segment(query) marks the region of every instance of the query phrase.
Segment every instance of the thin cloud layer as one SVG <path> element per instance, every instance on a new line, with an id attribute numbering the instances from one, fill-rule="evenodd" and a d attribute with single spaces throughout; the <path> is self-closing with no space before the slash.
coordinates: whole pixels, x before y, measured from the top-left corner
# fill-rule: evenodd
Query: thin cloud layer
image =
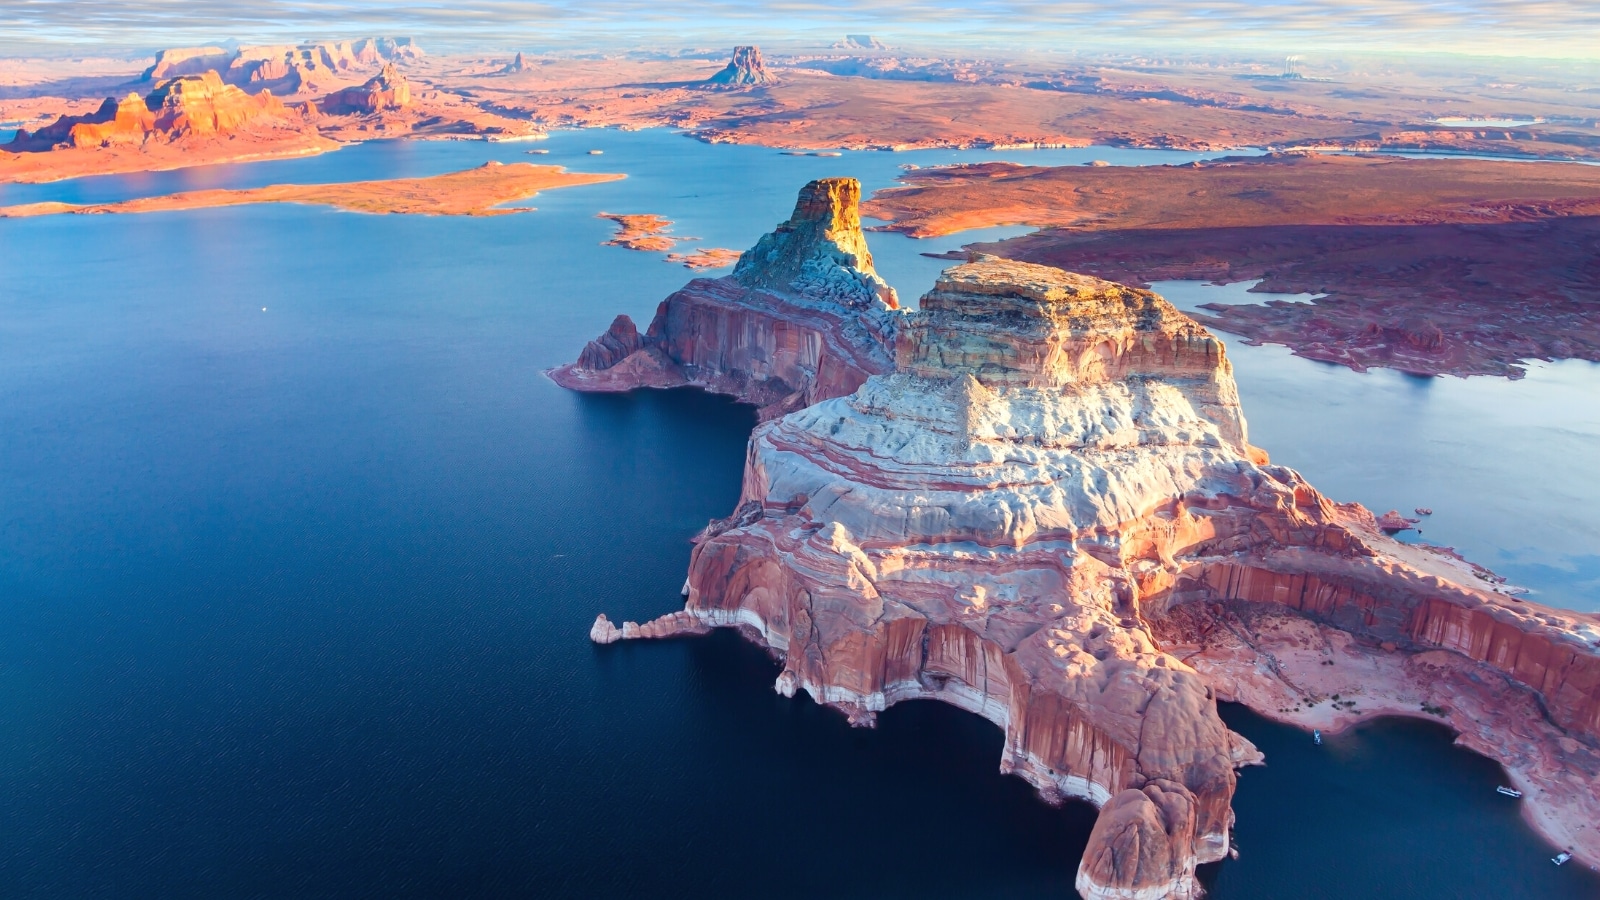
<path id="1" fill-rule="evenodd" d="M 700 45 L 728 38 L 752 40 L 819 39 L 848 32 L 878 32 L 903 41 L 1013 42 L 1036 48 L 1116 44 L 1194 48 L 1353 49 L 1457 52 L 1600 58 L 1600 4 L 1590 0 L 1310 0 L 1296 3 L 1240 0 L 1120 0 L 1114 2 L 1019 0 L 911 0 L 783 0 L 761 4 L 720 0 L 676 3 L 647 0 L 584 0 L 577 2 L 522 0 L 398 0 L 382 3 L 321 0 L 0 0 L 0 34 L 13 53 L 21 43 L 43 50 L 85 45 L 160 46 L 233 38 L 248 42 L 296 40 L 368 33 L 407 34 L 432 43 L 457 47 L 554 47 L 578 43 L 655 43 L 670 46 Z"/>

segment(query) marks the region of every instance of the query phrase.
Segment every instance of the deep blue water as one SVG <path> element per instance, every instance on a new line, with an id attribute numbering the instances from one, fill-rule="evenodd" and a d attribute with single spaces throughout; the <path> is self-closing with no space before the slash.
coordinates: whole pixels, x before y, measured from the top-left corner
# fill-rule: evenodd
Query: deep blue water
<path id="1" fill-rule="evenodd" d="M 711 246 L 745 247 L 788 213 L 799 184 L 824 174 L 858 174 L 874 187 L 935 154 L 854 154 L 827 160 L 700 144 L 663 133 L 557 134 L 549 157 L 523 157 L 527 145 L 381 143 L 309 160 L 0 190 L 0 200 L 107 199 L 176 188 L 429 174 L 501 157 L 630 173 L 625 182 L 545 193 L 532 214 L 482 219 L 372 217 L 282 205 L 121 217 L 58 217 L 0 222 L 0 621 L 0 897 L 117 898 L 505 896 L 1067 897 L 1093 814 L 1086 806 L 1045 807 L 1020 780 L 998 775 L 1000 733 L 978 718 L 929 702 L 893 708 L 873 731 L 850 729 L 837 714 L 771 692 L 776 666 L 736 636 L 594 648 L 585 636 L 596 612 L 640 620 L 676 608 L 692 533 L 735 504 L 751 411 L 692 391 L 601 397 L 565 393 L 542 376 L 625 311 L 642 321 L 688 274 L 651 255 L 598 246 L 612 229 L 595 211 L 662 212 Z M 1211 869 L 1212 897 L 1574 898 L 1600 895 L 1600 880 L 1572 865 L 1561 869 L 1493 789 L 1499 772 L 1424 724 L 1380 723 L 1312 749 L 1304 735 L 1230 708 L 1230 722 L 1266 749 L 1272 765 L 1243 774 L 1238 801 L 1243 858 Z M 873 235 L 874 248 L 905 295 L 921 293 L 940 264 L 916 255 L 956 244 Z"/>

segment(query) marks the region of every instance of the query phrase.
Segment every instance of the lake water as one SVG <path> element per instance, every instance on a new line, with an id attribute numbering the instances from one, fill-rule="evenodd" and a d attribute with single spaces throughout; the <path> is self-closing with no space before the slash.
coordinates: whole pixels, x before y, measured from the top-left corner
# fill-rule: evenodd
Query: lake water
<path id="1" fill-rule="evenodd" d="M 1068 897 L 1093 810 L 1044 807 L 1021 780 L 997 774 L 1001 735 L 985 721 L 936 703 L 903 704 L 867 732 L 804 699 L 774 695 L 775 664 L 735 636 L 595 648 L 585 636 L 596 612 L 640 620 L 676 608 L 692 534 L 736 501 L 751 410 L 691 391 L 591 397 L 562 391 L 542 376 L 625 311 L 642 322 L 688 274 L 653 255 L 600 246 L 613 227 L 594 212 L 660 212 L 709 246 L 745 247 L 789 213 L 798 185 L 819 175 L 856 174 L 871 188 L 890 184 L 900 165 L 1005 154 L 849 154 L 832 160 L 701 144 L 665 133 L 574 132 L 552 136 L 549 157 L 524 157 L 525 144 L 376 143 L 313 159 L 0 189 L 0 202 L 108 200 L 183 188 L 431 174 L 502 158 L 629 173 L 627 181 L 545 193 L 532 214 L 474 219 L 375 217 L 280 205 L 133 216 L 52 217 L 0 223 L 0 571 L 0 895 L 8 898 L 470 896 Z M 1600 879 L 1574 865 L 1561 868 L 1494 789 L 1499 772 L 1424 723 L 1381 723 L 1312 748 L 1304 735 L 1230 707 L 1229 721 L 1267 750 L 1272 765 L 1244 773 L 1238 797 L 1242 859 L 1207 868 L 1213 898 L 1594 898 Z M 1329 445 L 1271 399 L 1275 390 L 1325 390 L 1349 403 L 1388 405 L 1391 423 L 1450 394 L 1320 369 L 1294 358 L 1256 369 L 1234 349 L 1255 439 L 1338 498 L 1435 504 L 1439 521 L 1495 548 L 1481 517 L 1439 491 L 1362 477 L 1362 464 L 1391 467 L 1405 434 Z M 873 249 L 905 296 L 921 294 L 941 264 L 918 256 L 960 244 L 872 234 Z M 1195 155 L 1096 150 L 1017 153 L 1024 162 L 1185 161 Z M 1530 377 L 1486 442 L 1504 440 L 1550 378 Z M 1352 453 L 1350 482 L 1339 483 L 1339 455 Z"/>

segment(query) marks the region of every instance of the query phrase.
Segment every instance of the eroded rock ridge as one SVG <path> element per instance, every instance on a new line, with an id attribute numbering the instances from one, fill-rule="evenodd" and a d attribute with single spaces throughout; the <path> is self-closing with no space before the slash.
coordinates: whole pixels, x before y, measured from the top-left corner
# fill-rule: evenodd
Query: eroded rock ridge
<path id="1" fill-rule="evenodd" d="M 628 316 L 619 316 L 605 335 L 589 343 L 575 363 L 550 371 L 551 378 L 576 390 L 611 391 L 692 385 L 738 397 L 763 408 L 765 419 L 853 391 L 870 376 L 891 370 L 894 336 L 901 314 L 895 292 L 876 274 L 859 221 L 860 184 L 854 179 L 821 179 L 804 186 L 791 217 L 744 254 L 731 276 L 695 280 L 663 301 L 643 335 Z"/>
<path id="2" fill-rule="evenodd" d="M 174 139 L 192 135 L 226 135 L 237 132 L 261 120 L 281 120 L 300 115 L 292 112 L 268 90 L 253 95 L 223 82 L 214 70 L 201 74 L 185 75 L 164 81 L 145 97 L 132 92 L 120 101 L 108 97 L 99 110 L 86 116 L 65 116 L 33 133 L 19 130 L 10 145 L 14 149 L 82 148 L 121 144 L 139 144 L 152 138 Z"/>

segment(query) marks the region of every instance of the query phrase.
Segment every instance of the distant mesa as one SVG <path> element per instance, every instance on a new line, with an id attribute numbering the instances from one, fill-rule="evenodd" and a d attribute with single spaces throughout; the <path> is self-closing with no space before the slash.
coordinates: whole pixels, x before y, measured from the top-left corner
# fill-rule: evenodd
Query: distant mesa
<path id="1" fill-rule="evenodd" d="M 885 50 L 892 49 L 871 35 L 865 34 L 847 34 L 845 39 L 832 45 L 832 49 L 877 50 Z"/>
<path id="2" fill-rule="evenodd" d="M 411 95 L 409 82 L 392 63 L 386 63 L 379 74 L 358 87 L 347 88 L 328 95 L 322 102 L 322 111 L 336 114 L 359 113 L 368 114 L 403 109 L 411 104 Z"/>
<path id="3" fill-rule="evenodd" d="M 259 117 L 287 118 L 293 113 L 268 90 L 252 96 L 236 86 L 225 84 L 214 70 L 201 74 L 185 75 L 165 81 L 144 97 L 132 92 L 120 101 L 108 97 L 97 111 L 85 116 L 63 116 L 50 125 L 31 133 L 20 129 L 7 148 L 15 150 L 42 150 L 104 146 L 118 144 L 141 144 L 156 136 L 173 139 L 190 135 L 227 135 L 238 131 Z"/>
<path id="4" fill-rule="evenodd" d="M 760 48 L 756 46 L 741 46 L 735 48 L 731 59 L 727 67 L 706 81 L 713 84 L 745 85 L 768 84 L 775 80 L 771 73 L 765 67 Z"/>
<path id="5" fill-rule="evenodd" d="M 500 70 L 500 74 L 518 74 L 527 71 L 528 67 L 521 52 L 519 52 L 515 55 L 514 59 Z"/>
<path id="6" fill-rule="evenodd" d="M 141 81 L 157 82 L 173 77 L 215 71 L 228 84 L 271 86 L 283 92 L 292 93 L 311 83 L 318 76 L 331 76 L 363 71 L 388 63 L 420 59 L 425 53 L 411 38 L 372 37 L 349 41 L 283 45 L 249 46 L 231 50 L 216 46 L 173 48 L 158 52 L 154 64 L 142 74 Z"/>

